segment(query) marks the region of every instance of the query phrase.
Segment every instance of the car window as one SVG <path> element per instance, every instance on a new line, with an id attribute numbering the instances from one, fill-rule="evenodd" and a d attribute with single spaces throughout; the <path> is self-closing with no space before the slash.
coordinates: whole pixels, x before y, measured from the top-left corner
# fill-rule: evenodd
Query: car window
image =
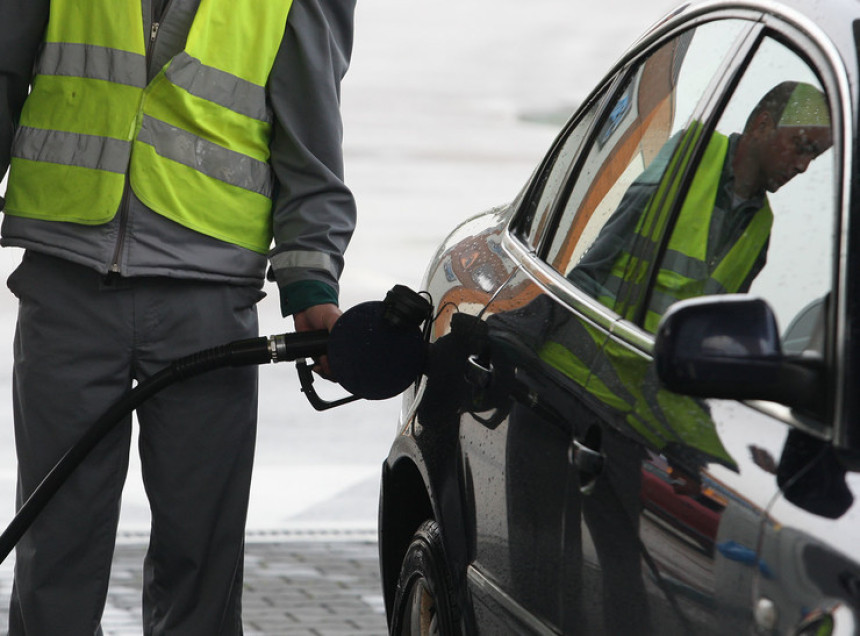
<path id="1" fill-rule="evenodd" d="M 776 314 L 788 351 L 795 352 L 821 345 L 823 310 L 831 286 L 834 222 L 834 167 L 831 120 L 827 97 L 815 73 L 801 57 L 775 39 L 764 38 L 707 141 L 657 271 L 644 322 L 647 329 L 654 332 L 661 315 L 676 300 L 707 294 L 751 292 L 767 300 Z"/>
<path id="2" fill-rule="evenodd" d="M 598 109 L 601 99 L 597 98 L 587 110 L 579 116 L 577 122 L 563 133 L 558 143 L 554 144 L 554 152 L 548 164 L 538 176 L 529 200 L 526 204 L 526 210 L 520 222 L 518 234 L 530 247 L 536 248 L 549 220 L 552 207 L 566 179 L 571 166 L 577 155 Z"/>
<path id="3" fill-rule="evenodd" d="M 617 234 L 619 212 L 638 199 L 637 180 L 658 181 L 667 166 L 667 142 L 686 126 L 746 24 L 738 19 L 707 23 L 685 32 L 662 45 L 635 67 L 608 105 L 607 113 L 565 203 L 559 223 L 546 258 L 553 267 L 591 295 L 610 307 L 617 309 L 616 300 L 606 285 L 615 258 L 624 253 L 626 240 L 633 234 Z"/>

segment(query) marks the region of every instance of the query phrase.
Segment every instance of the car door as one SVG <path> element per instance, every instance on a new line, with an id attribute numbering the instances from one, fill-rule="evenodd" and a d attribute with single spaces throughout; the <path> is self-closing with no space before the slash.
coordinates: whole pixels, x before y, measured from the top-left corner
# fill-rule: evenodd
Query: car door
<path id="1" fill-rule="evenodd" d="M 802 471 L 813 455 L 801 456 L 792 468 L 780 460 L 794 435 L 806 439 L 804 428 L 822 430 L 821 414 L 806 416 L 762 405 L 722 400 L 702 400 L 673 393 L 660 386 L 651 356 L 653 335 L 664 312 L 676 301 L 703 295 L 747 293 L 760 295 L 774 308 L 779 323 L 786 328 L 785 345 L 803 348 L 823 338 L 808 326 L 823 318 L 833 287 L 835 167 L 831 110 L 840 101 L 827 93 L 827 75 L 788 36 L 757 26 L 742 42 L 737 58 L 750 57 L 748 64 L 729 68 L 720 89 L 726 97 L 710 101 L 717 109 L 700 111 L 667 145 L 666 169 L 658 176 L 639 180 L 627 191 L 639 197 L 625 229 L 633 241 L 602 256 L 599 262 L 587 255 L 576 264 L 574 279 L 595 289 L 599 299 L 619 315 L 595 360 L 587 389 L 601 400 L 600 448 L 605 465 L 592 494 L 571 508 L 591 530 L 600 565 L 607 632 L 616 633 L 614 607 L 633 607 L 636 624 L 629 633 L 736 633 L 749 631 L 757 617 L 754 613 L 755 588 L 775 575 L 773 559 L 765 560 L 760 550 L 761 526 L 780 487 L 778 471 Z M 623 563 L 614 551 L 619 541 L 629 548 Z M 610 239 L 598 237 L 596 247 Z"/>
<path id="2" fill-rule="evenodd" d="M 474 509 L 474 560 L 467 574 L 479 624 L 510 630 L 512 625 L 535 630 L 603 629 L 601 556 L 593 550 L 608 526 L 590 526 L 570 519 L 600 470 L 601 401 L 586 390 L 594 359 L 618 316 L 568 277 L 570 265 L 587 250 L 634 178 L 652 165 L 663 166 L 659 149 L 692 118 L 709 83 L 719 76 L 729 51 L 735 46 L 747 25 L 738 20 L 735 24 L 703 25 L 701 36 L 693 28 L 674 35 L 625 68 L 596 93 L 574 125 L 564 133 L 524 198 L 513 234 L 506 237 L 505 252 L 512 253 L 521 266 L 482 312 L 487 326 L 482 346 L 475 347 L 469 362 L 475 393 L 472 408 L 461 417 L 460 438 L 467 509 Z M 640 553 L 627 526 L 610 526 L 613 551 L 624 564 Z M 617 589 L 621 598 L 631 602 L 636 591 L 631 587 Z M 627 603 L 632 613 L 618 614 L 635 625 L 637 606 Z M 623 506 L 609 515 L 625 514 Z"/>
<path id="3" fill-rule="evenodd" d="M 641 462 L 647 451 L 640 438 L 625 437 L 611 422 L 617 411 L 628 410 L 629 395 L 614 393 L 599 373 L 606 345 L 624 315 L 624 308 L 609 301 L 610 287 L 599 283 L 593 270 L 610 265 L 613 252 L 634 244 L 634 232 L 619 231 L 617 209 L 648 200 L 643 184 L 658 183 L 676 170 L 671 161 L 678 140 L 699 116 L 708 96 L 721 80 L 735 50 L 744 43 L 751 26 L 742 20 L 723 20 L 676 29 L 632 59 L 614 87 L 602 117 L 592 131 L 590 147 L 569 175 L 556 207 L 556 224 L 543 249 L 543 259 L 558 277 L 547 279 L 554 296 L 564 299 L 566 306 L 544 331 L 536 348 L 547 378 L 562 378 L 568 403 L 550 397 L 546 388 L 553 384 L 542 377 L 532 382 L 536 393 L 548 399 L 573 424 L 568 445 L 561 581 L 565 597 L 562 620 L 563 631 L 584 629 L 590 633 L 638 633 L 648 625 L 651 603 L 649 566 L 639 538 L 638 521 L 642 483 Z M 643 369 L 635 366 L 626 380 L 634 388 Z M 676 629 L 669 617 L 663 623 Z"/>

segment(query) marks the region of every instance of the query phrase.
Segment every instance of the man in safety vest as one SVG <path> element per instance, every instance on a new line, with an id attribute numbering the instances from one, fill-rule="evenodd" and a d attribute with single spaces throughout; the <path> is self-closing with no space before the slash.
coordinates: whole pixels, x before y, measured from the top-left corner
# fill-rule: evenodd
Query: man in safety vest
<path id="1" fill-rule="evenodd" d="M 832 145 L 830 118 L 825 96 L 811 84 L 789 81 L 772 88 L 751 111 L 742 133 L 727 136 L 714 130 L 708 141 L 691 182 L 658 270 L 654 291 L 645 316 L 645 328 L 654 332 L 660 317 L 673 301 L 707 294 L 746 292 L 764 265 L 773 217 L 767 196 L 807 169 L 810 162 Z M 703 133 L 703 125 L 696 122 L 670 140 L 630 188 L 595 242 L 571 274 L 571 279 L 592 290 L 605 305 L 632 319 L 641 305 L 657 244 L 670 219 L 674 194 L 687 174 L 685 170 Z"/>
<path id="2" fill-rule="evenodd" d="M 0 4 L 0 175 L 9 167 L 1 245 L 24 248 L 23 261 L 7 282 L 19 301 L 14 368 L 14 411 L 18 460 L 18 504 L 26 500 L 48 470 L 111 403 L 179 356 L 257 334 L 256 307 L 267 270 L 278 284 L 283 316 L 293 315 L 297 331 L 331 327 L 338 316 L 338 282 L 355 220 L 355 201 L 343 181 L 339 92 L 351 55 L 354 0 L 255 2 L 214 0 L 8 0 Z M 256 368 L 221 369 L 170 387 L 138 408 L 143 477 L 152 512 L 150 543 L 144 565 L 144 633 L 241 634 L 243 543 L 256 429 L 257 381 Z M 111 432 L 69 479 L 18 544 L 9 634 L 100 634 L 131 434 L 130 418 Z"/>
<path id="3" fill-rule="evenodd" d="M 628 320 L 642 319 L 645 329 L 653 332 L 667 307 L 678 300 L 709 294 L 746 292 L 765 264 L 773 216 L 766 196 L 806 169 L 811 161 L 833 144 L 826 96 L 811 84 L 785 81 L 769 91 L 750 113 L 742 133 L 727 136 L 715 131 L 705 142 L 702 124 L 695 122 L 670 140 L 625 194 L 620 205 L 569 277 Z M 587 388 L 588 392 L 616 412 L 617 418 L 655 449 L 676 448 L 674 455 L 689 459 L 688 473 L 696 474 L 696 466 L 714 461 L 732 468 L 735 463 L 721 443 L 706 407 L 697 400 L 662 389 L 648 360 L 610 339 L 583 320 L 570 319 L 555 327 L 539 350 L 543 360 Z M 697 145 L 704 148 L 673 227 L 669 225 L 677 192 L 685 179 Z M 659 244 L 668 230 L 670 239 L 659 263 L 655 264 Z M 654 285 L 647 307 L 642 304 L 655 266 Z"/>

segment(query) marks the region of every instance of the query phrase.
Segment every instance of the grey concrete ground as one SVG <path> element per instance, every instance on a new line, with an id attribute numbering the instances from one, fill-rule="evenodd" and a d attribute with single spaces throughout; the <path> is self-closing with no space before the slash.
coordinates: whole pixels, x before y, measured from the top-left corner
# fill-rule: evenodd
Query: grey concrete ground
<path id="1" fill-rule="evenodd" d="M 418 288 L 425 266 L 448 231 L 465 217 L 511 199 L 523 186 L 566 118 L 638 34 L 676 3 L 672 0 L 609 0 L 599 3 L 570 0 L 437 0 L 431 4 L 396 0 L 359 0 L 353 64 L 343 86 L 346 176 L 359 204 L 359 225 L 347 255 L 347 269 L 342 280 L 342 306 L 380 298 L 397 282 Z M 291 365 L 261 369 L 260 433 L 249 522 L 248 585 L 248 630 L 261 634 L 384 633 L 373 545 L 380 467 L 395 430 L 400 406 L 397 400 L 357 403 L 319 415 L 301 398 Z M 112 634 L 139 634 L 138 571 L 148 513 L 134 453 L 124 497 L 121 536 L 105 625 Z M 11 419 L 10 365 L 15 306 L 11 293 L 0 293 L 0 524 L 13 516 L 15 466 Z M 262 333 L 290 331 L 291 325 L 279 317 L 274 292 L 260 306 Z M 0 630 L 4 622 L 13 559 L 0 565 Z M 19 256 L 11 250 L 0 250 L 0 280 L 12 270 Z M 367 632 L 348 622 L 349 606 L 368 618 Z M 329 533 L 339 540 L 308 539 Z M 298 607 L 305 613 L 296 625 Z"/>
<path id="2" fill-rule="evenodd" d="M 365 532 L 319 532 L 311 533 L 249 534 L 246 552 L 246 573 L 244 589 L 244 623 L 246 636 L 382 636 L 386 631 L 383 602 L 379 585 L 376 538 Z M 141 612 L 140 605 L 144 544 L 137 538 L 121 538 L 115 556 L 107 604 L 102 623 L 105 636 L 134 636 L 141 633 Z M 0 573 L 0 620 L 6 624 L 11 575 L 6 571 Z"/>

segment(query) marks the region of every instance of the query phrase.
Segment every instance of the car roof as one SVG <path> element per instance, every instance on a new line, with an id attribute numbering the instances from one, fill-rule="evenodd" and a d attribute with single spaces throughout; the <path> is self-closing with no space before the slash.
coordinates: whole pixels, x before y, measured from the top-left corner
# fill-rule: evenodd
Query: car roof
<path id="1" fill-rule="evenodd" d="M 777 15 L 790 22 L 816 39 L 822 35 L 833 44 L 843 61 L 852 89 L 852 95 L 857 95 L 858 61 L 857 44 L 855 38 L 855 29 L 860 29 L 855 23 L 860 19 L 860 3 L 856 0 L 701 0 L 681 4 L 650 28 L 642 38 L 661 31 L 667 26 L 707 13 L 729 9 L 758 11 L 767 14 Z"/>

